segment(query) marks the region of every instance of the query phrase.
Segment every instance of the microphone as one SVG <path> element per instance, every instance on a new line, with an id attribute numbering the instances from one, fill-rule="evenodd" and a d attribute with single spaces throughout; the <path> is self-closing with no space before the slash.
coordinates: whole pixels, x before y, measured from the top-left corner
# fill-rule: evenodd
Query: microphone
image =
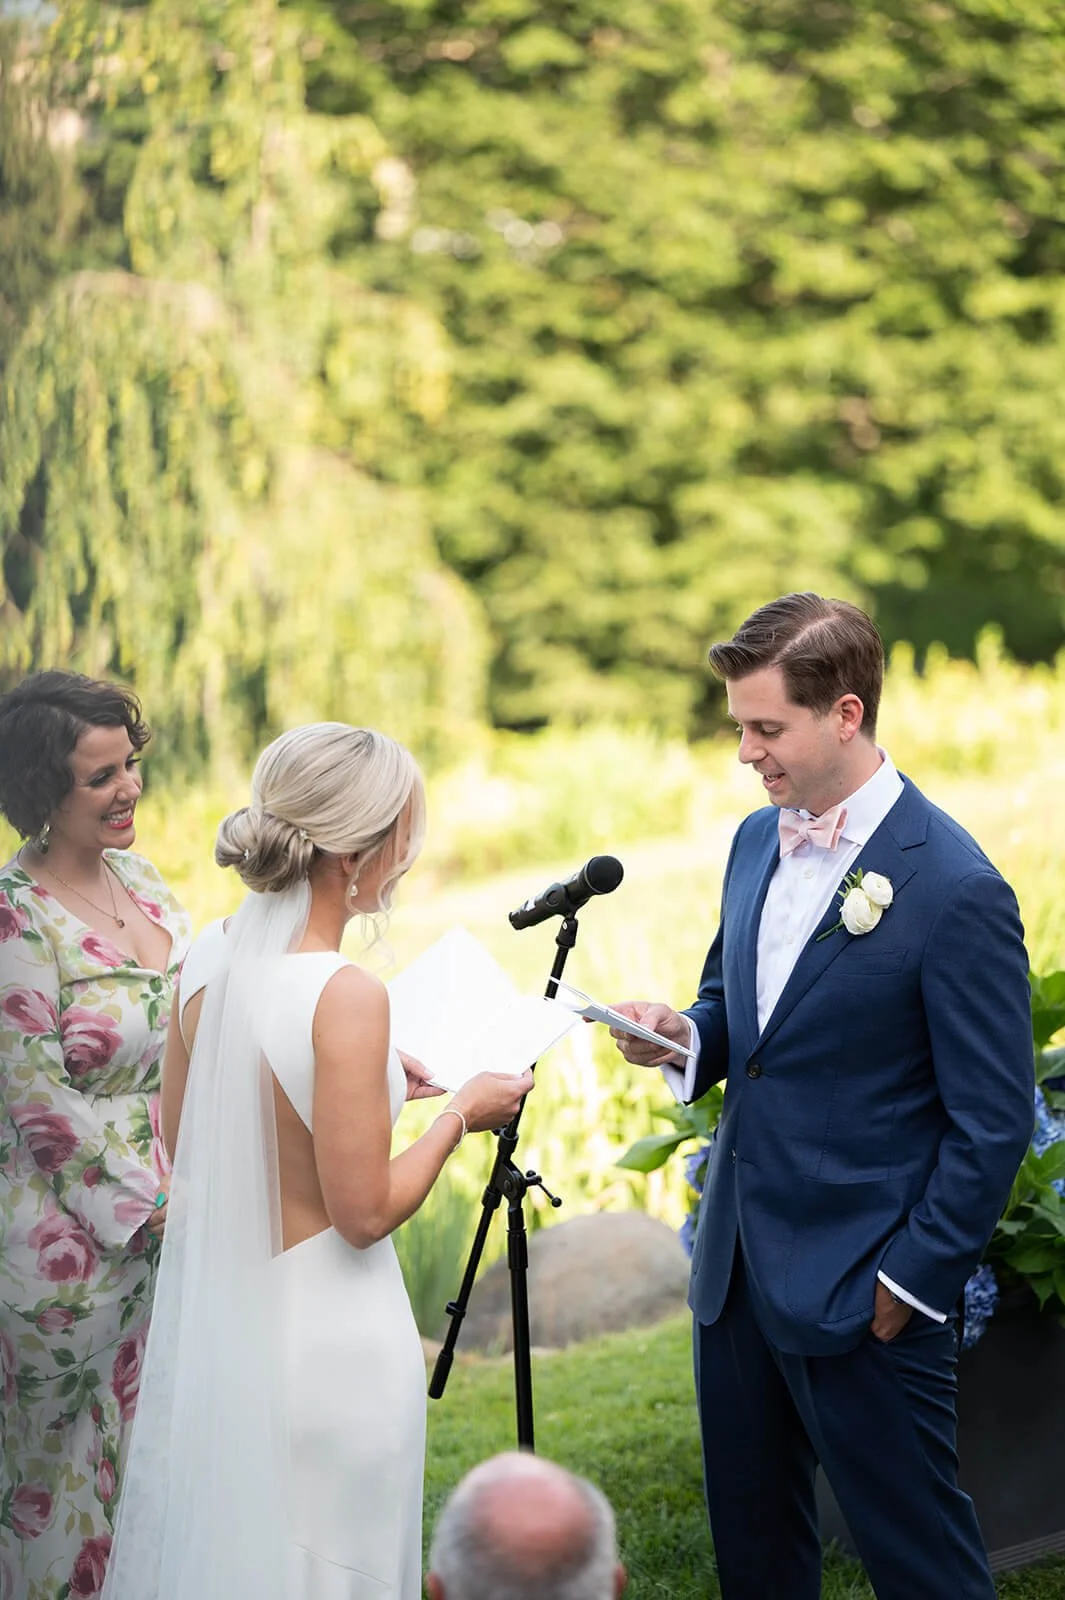
<path id="1" fill-rule="evenodd" d="M 603 855 L 591 858 L 584 866 L 564 881 L 553 884 L 509 914 L 508 920 L 514 929 L 520 930 L 536 925 L 554 915 L 571 916 L 581 909 L 592 896 L 609 893 L 616 889 L 622 880 L 624 872 L 621 862 L 615 857 Z"/>

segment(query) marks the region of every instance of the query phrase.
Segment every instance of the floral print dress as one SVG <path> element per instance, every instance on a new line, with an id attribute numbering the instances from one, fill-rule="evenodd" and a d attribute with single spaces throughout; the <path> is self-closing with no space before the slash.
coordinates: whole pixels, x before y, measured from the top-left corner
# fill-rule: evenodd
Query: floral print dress
<path id="1" fill-rule="evenodd" d="M 109 1551 L 126 1434 L 135 1406 L 159 1247 L 144 1227 L 168 1164 L 159 1133 L 157 1093 L 174 978 L 189 941 L 188 919 L 148 861 L 128 853 L 107 851 L 108 862 L 145 914 L 172 935 L 167 972 L 149 971 L 70 912 L 12 861 L 0 874 L 0 1600 L 89 1600 L 101 1590 Z"/>

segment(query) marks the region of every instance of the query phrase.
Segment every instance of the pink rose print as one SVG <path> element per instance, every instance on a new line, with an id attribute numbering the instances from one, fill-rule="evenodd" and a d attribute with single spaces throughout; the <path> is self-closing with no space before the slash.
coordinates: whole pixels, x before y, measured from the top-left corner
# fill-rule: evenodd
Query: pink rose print
<path id="1" fill-rule="evenodd" d="M 145 1222 L 155 1208 L 155 1197 L 158 1191 L 158 1183 L 154 1174 L 142 1168 L 135 1168 L 130 1171 L 123 1181 L 125 1192 L 117 1198 L 114 1205 L 114 1213 L 116 1220 L 135 1229 Z"/>
<path id="2" fill-rule="evenodd" d="M 32 1539 L 38 1537 L 49 1526 L 54 1514 L 54 1502 L 51 1494 L 44 1484 L 23 1484 L 14 1490 L 10 1503 L 10 1513 L 12 1526 L 21 1539 Z"/>
<path id="3" fill-rule="evenodd" d="M 142 894 L 131 890 L 131 896 L 148 917 L 160 924 L 164 921 L 164 912 L 162 907 Z"/>
<path id="4" fill-rule="evenodd" d="M 102 1168 L 98 1165 L 93 1164 L 85 1168 L 83 1175 L 83 1182 L 86 1187 L 91 1188 L 95 1187 L 100 1181 L 103 1175 Z"/>
<path id="5" fill-rule="evenodd" d="M 6 991 L 0 1003 L 0 1012 L 10 1019 L 23 1034 L 39 1035 L 55 1031 L 57 1021 L 55 1007 L 45 994 L 29 989 L 11 989 Z"/>
<path id="6" fill-rule="evenodd" d="M 79 1600 L 96 1600 L 102 1589 L 112 1544 L 112 1535 L 105 1533 L 85 1540 L 74 1562 L 69 1579 L 69 1594 Z"/>
<path id="7" fill-rule="evenodd" d="M 134 1413 L 138 1396 L 143 1356 L 147 1335 L 147 1326 L 145 1323 L 135 1335 L 123 1341 L 116 1354 L 112 1372 L 111 1387 L 119 1406 L 120 1417 L 124 1421 L 130 1420 Z"/>
<path id="8" fill-rule="evenodd" d="M 95 1241 L 72 1216 L 56 1212 L 47 1216 L 30 1231 L 27 1237 L 30 1245 L 37 1250 L 37 1269 L 44 1278 L 51 1282 L 87 1281 L 100 1261 Z"/>
<path id="9" fill-rule="evenodd" d="M 128 957 L 114 943 L 95 931 L 89 931 L 81 936 L 79 942 L 84 953 L 90 960 L 104 966 L 112 966 L 123 963 Z"/>
<path id="10" fill-rule="evenodd" d="M 5 1332 L 0 1331 L 0 1379 L 2 1383 L 3 1397 L 6 1408 L 13 1406 L 17 1398 L 17 1389 L 16 1376 L 18 1369 L 17 1355 L 12 1340 Z"/>
<path id="11" fill-rule="evenodd" d="M 65 1063 L 70 1076 L 75 1079 L 107 1066 L 121 1045 L 121 1036 L 115 1025 L 106 1017 L 82 1007 L 72 1006 L 64 1012 L 60 1025 Z"/>
<path id="12" fill-rule="evenodd" d="M 10 1116 L 30 1151 L 38 1167 L 43 1173 L 52 1174 L 60 1170 L 73 1154 L 78 1142 L 73 1126 L 68 1119 L 39 1105 L 23 1105 L 10 1107 Z"/>
<path id="13" fill-rule="evenodd" d="M 53 1305 L 43 1309 L 36 1319 L 36 1326 L 43 1333 L 50 1336 L 67 1330 L 76 1322 L 75 1312 L 68 1307 L 60 1305 Z"/>
<path id="14" fill-rule="evenodd" d="M 105 1458 L 100 1462 L 96 1476 L 96 1491 L 99 1498 L 104 1504 L 109 1503 L 114 1496 L 117 1484 L 117 1479 L 114 1465 L 110 1460 Z"/>
<path id="15" fill-rule="evenodd" d="M 0 892 L 0 942 L 20 937 L 29 927 L 29 919 L 25 912 L 13 904 L 6 894 Z"/>

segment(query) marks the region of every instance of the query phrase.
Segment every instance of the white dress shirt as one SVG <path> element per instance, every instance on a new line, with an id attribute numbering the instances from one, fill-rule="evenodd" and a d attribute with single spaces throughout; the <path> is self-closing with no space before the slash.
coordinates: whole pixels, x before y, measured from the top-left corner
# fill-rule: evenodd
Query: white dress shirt
<path id="1" fill-rule="evenodd" d="M 829 850 L 806 839 L 780 860 L 769 885 L 759 927 L 756 976 L 758 1030 L 763 1030 L 792 972 L 799 955 L 817 927 L 860 852 L 903 792 L 903 784 L 889 757 L 881 750 L 881 764 L 871 778 L 844 802 L 847 817 L 836 850 Z M 800 809 L 797 814 L 805 819 L 811 814 Z"/>
<path id="2" fill-rule="evenodd" d="M 760 1032 L 764 1029 L 800 955 L 859 854 L 903 792 L 902 780 L 886 752 L 880 749 L 881 765 L 865 784 L 843 802 L 847 817 L 835 851 L 805 840 L 779 861 L 767 891 L 758 933 L 756 972 L 757 1019 Z M 682 1071 L 677 1065 L 663 1064 L 663 1073 L 678 1100 L 689 1100 L 694 1086 L 696 1063 L 690 1059 Z M 946 1315 L 923 1304 L 881 1272 L 878 1276 L 891 1293 L 939 1323 L 946 1321 Z M 690 1046 L 697 1052 L 700 1047 L 697 1029 L 692 1022 Z M 805 819 L 811 814 L 801 809 L 797 814 Z"/>

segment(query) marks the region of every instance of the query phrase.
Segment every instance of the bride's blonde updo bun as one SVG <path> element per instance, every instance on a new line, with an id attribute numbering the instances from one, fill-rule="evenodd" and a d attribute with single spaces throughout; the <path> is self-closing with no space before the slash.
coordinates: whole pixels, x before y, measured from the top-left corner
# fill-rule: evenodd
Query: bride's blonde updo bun
<path id="1" fill-rule="evenodd" d="M 307 877 L 317 853 L 358 856 L 360 870 L 395 842 L 398 821 L 410 801 L 410 836 L 401 860 L 397 855 L 381 886 L 381 909 L 388 909 L 392 886 L 418 855 L 424 830 L 424 799 L 420 771 L 404 746 L 376 731 L 333 722 L 307 725 L 281 735 L 261 753 L 252 777 L 252 803 L 226 817 L 218 829 L 214 855 L 219 866 L 233 867 L 249 889 L 262 893 L 280 893 Z"/>
<path id="2" fill-rule="evenodd" d="M 215 848 L 215 860 L 221 867 L 233 866 L 247 887 L 258 892 L 281 892 L 307 876 L 315 851 L 308 836 L 288 822 L 260 808 L 249 806 L 241 809 L 225 818 L 219 828 Z"/>

